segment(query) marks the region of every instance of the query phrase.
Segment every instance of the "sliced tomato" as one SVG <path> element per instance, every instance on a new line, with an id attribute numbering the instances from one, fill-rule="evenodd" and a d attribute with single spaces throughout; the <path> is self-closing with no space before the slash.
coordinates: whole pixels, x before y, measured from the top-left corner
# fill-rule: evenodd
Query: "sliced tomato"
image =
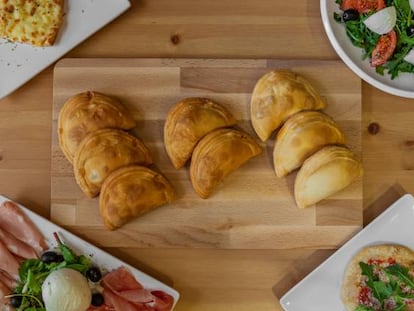
<path id="1" fill-rule="evenodd" d="M 344 11 L 350 9 L 358 10 L 358 0 L 342 0 L 340 8 Z"/>
<path id="2" fill-rule="evenodd" d="M 356 0 L 357 2 L 357 9 L 359 12 L 360 13 L 367 13 L 371 11 L 377 11 L 382 9 L 386 7 L 384 0 Z"/>
<path id="3" fill-rule="evenodd" d="M 392 55 L 395 49 L 397 41 L 397 37 L 396 33 L 393 29 L 392 31 L 386 34 L 382 35 L 377 43 L 377 44 L 372 53 L 371 60 L 371 65 L 372 67 L 376 67 L 383 64 L 387 62 L 388 60 Z"/>

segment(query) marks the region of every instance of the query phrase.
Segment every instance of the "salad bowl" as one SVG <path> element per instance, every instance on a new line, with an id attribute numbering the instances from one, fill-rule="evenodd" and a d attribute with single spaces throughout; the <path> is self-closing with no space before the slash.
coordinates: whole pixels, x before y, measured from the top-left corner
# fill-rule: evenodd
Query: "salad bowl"
<path id="1" fill-rule="evenodd" d="M 340 13 L 339 5 L 333 0 L 320 0 L 320 6 L 321 16 L 324 28 L 331 44 L 342 61 L 357 75 L 363 80 L 378 89 L 387 93 L 407 98 L 414 98 L 414 73 L 401 73 L 392 80 L 390 75 L 386 73 L 382 75 L 376 72 L 375 68 L 371 66 L 369 58 L 364 58 L 364 51 L 360 48 L 354 46 L 351 42 L 346 33 L 345 26 L 334 19 L 334 12 Z"/>

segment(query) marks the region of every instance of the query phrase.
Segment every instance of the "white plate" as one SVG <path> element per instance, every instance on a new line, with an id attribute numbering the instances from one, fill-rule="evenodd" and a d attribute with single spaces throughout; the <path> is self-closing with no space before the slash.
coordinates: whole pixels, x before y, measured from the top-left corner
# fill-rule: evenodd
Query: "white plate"
<path id="1" fill-rule="evenodd" d="M 371 67 L 368 59 L 362 60 L 363 50 L 352 45 L 352 44 L 346 34 L 344 25 L 336 22 L 333 17 L 333 12 L 340 12 L 338 4 L 333 0 L 321 0 L 320 5 L 321 15 L 324 27 L 328 37 L 333 47 L 339 56 L 351 70 L 368 83 L 381 90 L 394 95 L 410 98 L 414 98 L 414 73 L 400 73 L 399 77 L 392 80 L 388 74 L 380 75 L 375 72 L 375 68 Z"/>
<path id="2" fill-rule="evenodd" d="M 414 249 L 414 199 L 412 195 L 405 195 L 398 200 L 344 245 L 336 252 L 282 297 L 280 300 L 282 307 L 287 311 L 293 311 L 316 310 L 321 311 L 344 310 L 340 297 L 341 286 L 344 272 L 347 265 L 351 259 L 362 247 L 375 244 L 392 243 L 401 244 Z"/>
<path id="3" fill-rule="evenodd" d="M 19 87 L 41 71 L 98 30 L 130 7 L 130 2 L 127 0 L 65 0 L 65 13 L 64 22 L 59 32 L 55 45 L 48 47 L 34 47 L 27 44 L 12 43 L 0 38 L 0 98 L 4 97 Z"/>
<path id="4" fill-rule="evenodd" d="M 144 288 L 151 290 L 161 290 L 170 295 L 174 298 L 173 310 L 179 298 L 179 293 L 172 288 L 137 269 L 96 247 L 64 229 L 56 225 L 19 204 L 15 203 L 19 205 L 26 214 L 35 224 L 44 236 L 48 244 L 52 248 L 56 247 L 57 243 L 54 238 L 53 234 L 55 231 L 65 244 L 66 243 L 76 254 L 83 254 L 88 257 L 98 266 L 104 270 L 110 271 L 119 267 L 122 266 L 126 267 L 135 277 Z M 1 195 L 0 196 L 0 204 L 9 199 Z"/>

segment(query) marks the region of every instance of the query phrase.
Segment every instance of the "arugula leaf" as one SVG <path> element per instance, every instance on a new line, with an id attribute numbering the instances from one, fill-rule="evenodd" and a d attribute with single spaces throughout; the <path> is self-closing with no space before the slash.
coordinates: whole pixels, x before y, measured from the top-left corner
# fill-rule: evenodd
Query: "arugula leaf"
<path id="1" fill-rule="evenodd" d="M 414 282 L 412 278 L 408 272 L 409 272 L 409 269 L 398 264 L 397 264 L 387 267 L 386 270 L 387 272 L 397 277 L 401 281 L 405 284 L 413 289 L 414 289 Z"/>
<path id="2" fill-rule="evenodd" d="M 393 293 L 392 289 L 389 284 L 384 283 L 386 282 L 379 281 L 375 281 L 374 283 L 373 281 L 374 292 L 378 293 L 379 298 L 380 300 L 384 300 L 390 297 Z"/>
<path id="3" fill-rule="evenodd" d="M 373 270 L 373 266 L 363 262 L 359 262 L 360 267 L 362 271 L 362 275 L 364 275 L 368 277 L 367 284 L 372 290 L 373 292 L 373 296 L 379 300 L 381 300 L 381 295 L 379 291 L 381 289 L 379 284 L 375 285 L 377 283 L 378 279 L 376 275 L 374 274 Z"/>

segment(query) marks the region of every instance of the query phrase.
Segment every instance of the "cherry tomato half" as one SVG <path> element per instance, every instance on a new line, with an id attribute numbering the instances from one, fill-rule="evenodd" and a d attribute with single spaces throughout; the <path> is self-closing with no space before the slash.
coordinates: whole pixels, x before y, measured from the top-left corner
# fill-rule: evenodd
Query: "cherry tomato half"
<path id="1" fill-rule="evenodd" d="M 386 7 L 384 0 L 342 0 L 340 8 L 344 11 L 350 9 L 354 9 L 358 11 L 360 13 L 367 13 L 371 11 L 377 11 L 382 9 Z"/>
<path id="2" fill-rule="evenodd" d="M 371 60 L 371 65 L 372 67 L 376 67 L 383 64 L 387 62 L 388 60 L 392 55 L 395 49 L 397 41 L 397 37 L 396 32 L 393 30 L 388 33 L 381 36 L 377 44 L 372 53 Z"/>
<path id="3" fill-rule="evenodd" d="M 357 4 L 358 0 L 342 0 L 341 6 L 340 7 L 342 11 L 345 11 L 351 9 L 357 10 L 358 8 Z"/>
<path id="4" fill-rule="evenodd" d="M 386 7 L 384 0 L 357 0 L 358 10 L 361 13 L 367 13 L 371 11 L 378 11 Z"/>

